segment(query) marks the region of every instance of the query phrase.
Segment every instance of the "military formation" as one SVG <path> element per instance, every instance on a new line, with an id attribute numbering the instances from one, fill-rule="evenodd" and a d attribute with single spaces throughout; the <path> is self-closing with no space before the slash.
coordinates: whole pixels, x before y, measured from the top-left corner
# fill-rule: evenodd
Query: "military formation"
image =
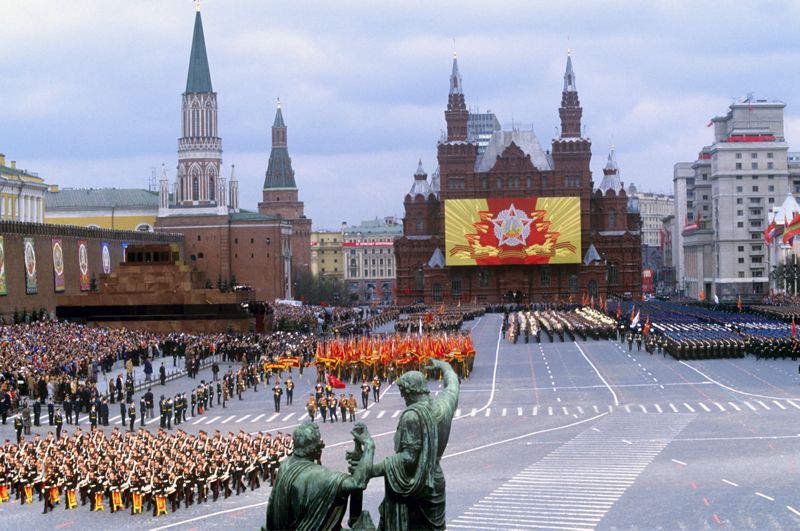
<path id="1" fill-rule="evenodd" d="M 42 439 L 38 434 L 32 441 L 23 440 L 18 444 L 5 443 L 0 449 L 0 502 L 17 501 L 23 504 L 42 503 L 44 514 L 60 507 L 69 510 L 87 506 L 92 511 L 129 511 L 133 515 L 147 511 L 157 516 L 176 511 L 182 503 L 186 507 L 259 488 L 263 482 L 273 485 L 280 462 L 293 452 L 293 442 L 290 435 L 262 433 L 252 435 L 244 432 L 223 434 L 217 430 L 212 436 L 202 431 L 194 436 L 181 431 L 169 434 L 162 430 L 155 434 L 143 429 L 128 434 L 116 428 L 108 435 L 98 430 L 86 431 L 77 428 L 71 436 L 65 433 L 58 439 L 50 433 Z"/>
<path id="2" fill-rule="evenodd" d="M 568 341 L 592 339 L 605 339 L 614 337 L 616 329 L 616 321 L 599 310 L 583 306 L 570 309 L 525 310 L 509 311 L 504 312 L 503 329 L 509 341 L 515 343 L 522 338 L 526 344 L 530 341 L 541 342 L 545 337 L 551 342 L 557 341 Z"/>

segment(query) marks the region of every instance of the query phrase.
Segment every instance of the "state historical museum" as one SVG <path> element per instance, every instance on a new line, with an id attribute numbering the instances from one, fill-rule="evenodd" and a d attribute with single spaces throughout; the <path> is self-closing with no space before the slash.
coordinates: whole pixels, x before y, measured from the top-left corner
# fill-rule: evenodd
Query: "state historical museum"
<path id="1" fill-rule="evenodd" d="M 544 151 L 533 131 L 493 129 L 480 149 L 477 135 L 467 126 L 471 116 L 466 107 L 456 57 L 453 62 L 446 116 L 447 134 L 438 144 L 438 168 L 429 180 L 420 161 L 411 190 L 405 197 L 404 235 L 394 243 L 397 260 L 397 297 L 400 305 L 420 301 L 427 303 L 578 302 L 584 297 L 640 298 L 642 289 L 640 216 L 637 201 L 626 196 L 612 147 L 600 186 L 595 190 L 590 168 L 592 141 L 582 135 L 581 119 L 582 115 L 571 59 L 568 55 L 559 115 L 561 124 L 560 136 L 552 141 L 551 150 Z"/>

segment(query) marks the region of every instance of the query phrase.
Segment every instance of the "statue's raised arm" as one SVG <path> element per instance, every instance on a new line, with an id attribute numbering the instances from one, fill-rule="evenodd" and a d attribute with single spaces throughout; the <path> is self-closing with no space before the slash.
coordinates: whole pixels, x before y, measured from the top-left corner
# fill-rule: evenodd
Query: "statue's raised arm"
<path id="1" fill-rule="evenodd" d="M 339 529 L 347 507 L 347 499 L 350 494 L 363 491 L 367 486 L 373 461 L 375 445 L 365 425 L 361 422 L 355 425 L 352 434 L 360 450 L 359 455 L 350 462 L 351 474 L 334 471 L 318 464 L 324 446 L 317 424 L 306 422 L 293 432 L 294 452 L 281 463 L 267 506 L 266 530 L 316 530 Z"/>
<path id="2" fill-rule="evenodd" d="M 446 521 L 445 500 L 445 480 L 440 464 L 440 459 L 446 447 L 454 414 L 458 404 L 459 384 L 457 376 L 449 364 L 438 360 L 431 360 L 432 367 L 441 370 L 443 375 L 444 390 L 435 400 L 431 399 L 425 375 L 417 371 L 406 372 L 398 380 L 398 386 L 407 406 L 400 417 L 394 439 L 395 454 L 372 466 L 372 476 L 383 476 L 385 480 L 385 496 L 380 508 L 380 520 L 379 529 L 393 530 L 420 529 L 444 529 Z"/>

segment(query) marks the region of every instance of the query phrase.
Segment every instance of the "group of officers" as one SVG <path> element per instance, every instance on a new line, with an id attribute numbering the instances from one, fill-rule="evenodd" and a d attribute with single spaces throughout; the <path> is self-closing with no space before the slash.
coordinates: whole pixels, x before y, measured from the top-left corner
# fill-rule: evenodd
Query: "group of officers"
<path id="1" fill-rule="evenodd" d="M 43 439 L 37 434 L 32 441 L 23 440 L 18 444 L 5 443 L 0 449 L 0 503 L 9 501 L 11 496 L 25 504 L 32 504 L 36 495 L 42 503 L 44 514 L 61 505 L 68 511 L 88 504 L 92 511 L 111 511 L 130 510 L 130 515 L 152 510 L 153 516 L 175 512 L 182 502 L 185 507 L 204 502 L 259 488 L 262 482 L 274 483 L 280 462 L 294 451 L 291 435 L 260 433 L 253 435 L 241 431 L 223 436 L 218 430 L 211 436 L 202 431 L 193 436 L 182 431 L 168 434 L 162 429 L 156 434 L 143 429 L 126 433 L 115 428 L 107 435 L 98 429 L 86 432 L 77 427 L 73 434 L 57 438 L 50 432 Z"/>

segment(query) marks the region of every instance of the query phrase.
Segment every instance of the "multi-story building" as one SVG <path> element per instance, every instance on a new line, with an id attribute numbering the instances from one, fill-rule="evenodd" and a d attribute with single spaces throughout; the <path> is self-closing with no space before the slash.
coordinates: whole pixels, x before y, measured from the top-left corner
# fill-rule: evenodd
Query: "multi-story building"
<path id="1" fill-rule="evenodd" d="M 7 167 L 5 154 L 0 154 L 0 220 L 18 221 L 40 223 L 44 223 L 45 211 L 44 195 L 49 187 L 37 173 L 17 168 L 16 161 L 12 160 Z"/>
<path id="2" fill-rule="evenodd" d="M 676 263 L 673 244 L 672 240 L 675 234 L 678 225 L 674 214 L 670 214 L 662 219 L 662 274 L 660 280 L 656 287 L 658 293 L 671 294 L 675 292 L 676 286 Z"/>
<path id="3" fill-rule="evenodd" d="M 438 143 L 438 170 L 430 184 L 421 163 L 414 176 L 414 183 L 404 202 L 403 236 L 395 244 L 397 263 L 397 293 L 400 304 L 421 300 L 433 305 L 442 302 L 563 301 L 574 300 L 582 294 L 627 297 L 640 297 L 642 285 L 638 201 L 629 200 L 619 178 L 613 153 L 604 172 L 604 183 L 595 191 L 590 170 L 591 140 L 583 135 L 581 123 L 582 114 L 571 57 L 567 58 L 559 115 L 561 123 L 560 136 L 552 141 L 551 149 L 543 150 L 533 130 L 494 131 L 482 155 L 468 131 L 469 118 L 456 57 L 453 62 L 445 119 L 447 124 L 446 136 Z"/>
<path id="4" fill-rule="evenodd" d="M 642 268 L 651 270 L 654 280 L 653 284 L 657 287 L 660 282 L 664 265 L 663 254 L 664 243 L 663 238 L 663 219 L 667 216 L 673 215 L 675 202 L 673 195 L 639 191 L 634 184 L 630 182 L 627 192 L 628 197 L 638 199 L 642 228 Z"/>
<path id="5" fill-rule="evenodd" d="M 195 19 L 186 88 L 182 96 L 182 134 L 178 142 L 177 182 L 171 195 L 166 171 L 161 173 L 158 216 L 155 231 L 184 234 L 185 240 L 185 258 L 190 267 L 205 274 L 211 282 L 235 282 L 253 287 L 259 300 L 292 297 L 291 265 L 291 239 L 293 232 L 291 223 L 276 215 L 268 215 L 240 210 L 238 182 L 231 165 L 229 184 L 222 173 L 222 141 L 217 128 L 217 96 L 212 87 L 199 4 Z"/>
<path id="6" fill-rule="evenodd" d="M 482 156 L 486 149 L 494 133 L 501 130 L 501 125 L 495 114 L 488 110 L 485 112 L 470 112 L 467 120 L 468 138 L 477 145 L 477 152 L 478 156 Z"/>
<path id="7" fill-rule="evenodd" d="M 675 211 L 677 238 L 673 239 L 673 252 L 677 257 L 678 278 L 686 295 L 695 298 L 702 291 L 708 301 L 715 295 L 721 300 L 736 300 L 738 296 L 757 298 L 769 289 L 769 257 L 763 236 L 769 214 L 775 206 L 779 206 L 791 189 L 788 145 L 784 137 L 783 102 L 758 99 L 749 95 L 731 105 L 726 115 L 713 118 L 709 125 L 714 127 L 713 144 L 702 148 L 696 162 L 676 164 L 674 169 Z"/>
<path id="8" fill-rule="evenodd" d="M 85 189 L 59 188 L 53 184 L 45 194 L 45 223 L 120 230 L 129 230 L 153 232 L 159 208 L 159 193 L 143 189 L 93 188 Z"/>
<path id="9" fill-rule="evenodd" d="M 396 276 L 395 242 L 403 233 L 402 222 L 392 217 L 382 219 L 366 220 L 355 226 L 342 225 L 342 249 L 345 261 L 344 278 L 352 302 L 389 301 L 393 299 L 396 289 L 395 274 Z"/>
<path id="10" fill-rule="evenodd" d="M 313 276 L 325 279 L 340 280 L 344 280 L 345 267 L 343 247 L 342 248 L 343 236 L 341 230 L 334 231 L 330 230 L 317 230 L 311 232 L 311 272 Z"/>

